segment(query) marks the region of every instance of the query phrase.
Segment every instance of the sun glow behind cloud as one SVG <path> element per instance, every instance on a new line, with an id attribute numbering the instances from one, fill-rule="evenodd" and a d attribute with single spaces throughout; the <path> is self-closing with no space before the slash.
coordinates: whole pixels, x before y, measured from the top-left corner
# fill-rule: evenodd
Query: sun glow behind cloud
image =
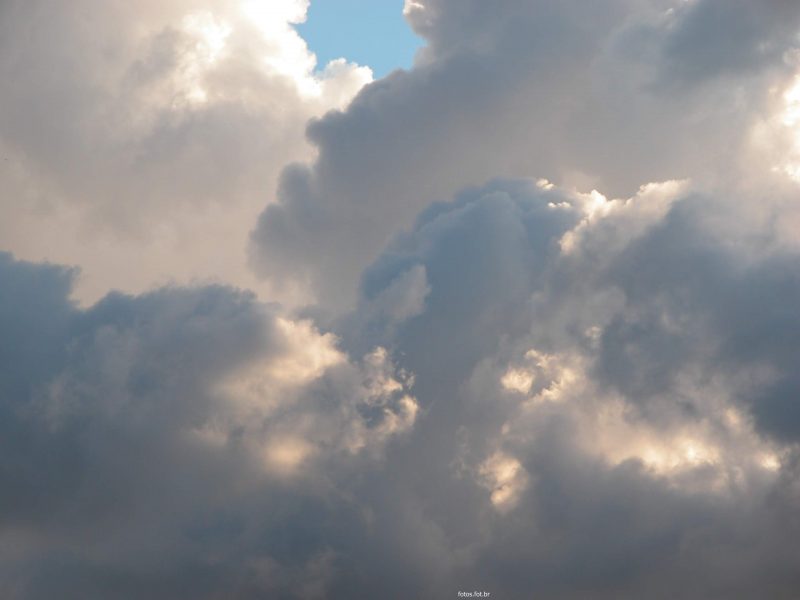
<path id="1" fill-rule="evenodd" d="M 184 69 L 188 87 L 187 100 L 196 103 L 205 103 L 209 98 L 203 83 L 205 77 L 224 56 L 234 37 L 250 30 L 255 31 L 262 40 L 263 46 L 259 59 L 264 73 L 286 77 L 292 81 L 301 95 L 308 98 L 319 98 L 324 94 L 336 93 L 326 89 L 328 80 L 333 79 L 342 71 L 347 62 L 343 58 L 333 62 L 324 69 L 317 71 L 317 58 L 293 26 L 305 20 L 309 2 L 300 1 L 266 2 L 259 0 L 236 0 L 233 11 L 217 13 L 210 11 L 192 12 L 183 17 L 182 30 L 196 41 L 189 55 L 185 57 L 186 65 Z M 356 71 L 361 86 L 373 80 L 369 67 L 359 67 Z"/>
<path id="2" fill-rule="evenodd" d="M 232 30 L 232 26 L 215 18 L 211 12 L 202 12 L 187 15 L 183 20 L 183 28 L 185 32 L 197 40 L 194 46 L 194 52 L 187 61 L 185 72 L 188 88 L 187 97 L 191 102 L 203 103 L 208 100 L 207 92 L 203 86 L 203 78 L 205 74 L 220 59 Z"/>
<path id="3" fill-rule="evenodd" d="M 791 141 L 789 150 L 790 154 L 785 162 L 782 166 L 783 171 L 794 180 L 800 183 L 800 74 L 794 80 L 790 87 L 783 93 L 782 97 L 784 104 L 784 111 L 780 118 L 782 125 L 790 131 Z"/>
<path id="4" fill-rule="evenodd" d="M 566 354 L 545 354 L 534 349 L 526 351 L 523 362 L 512 364 L 498 379 L 505 392 L 527 396 L 519 405 L 520 413 L 502 427 L 503 437 L 512 440 L 527 439 L 538 416 L 559 405 L 573 418 L 584 451 L 601 459 L 609 465 L 618 466 L 634 461 L 657 476 L 673 481 L 676 486 L 686 485 L 686 474 L 705 470 L 706 475 L 690 488 L 723 493 L 745 484 L 745 478 L 760 472 L 768 476 L 780 469 L 781 459 L 776 445 L 759 437 L 751 421 L 735 408 L 731 400 L 706 391 L 713 400 L 701 410 L 709 411 L 709 422 L 717 412 L 724 411 L 726 428 L 704 422 L 658 428 L 637 416 L 637 411 L 621 398 L 593 387 L 586 359 Z M 503 457 L 496 457 L 480 467 L 483 482 L 492 481 L 500 500 L 495 503 L 509 509 L 516 485 L 512 485 L 520 465 Z M 693 382 L 687 380 L 685 394 L 692 394 Z"/>

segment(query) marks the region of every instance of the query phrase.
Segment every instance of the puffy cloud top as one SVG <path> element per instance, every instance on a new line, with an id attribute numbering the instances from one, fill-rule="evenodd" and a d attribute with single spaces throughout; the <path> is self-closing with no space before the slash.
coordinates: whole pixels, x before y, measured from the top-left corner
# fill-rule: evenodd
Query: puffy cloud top
<path id="1" fill-rule="evenodd" d="M 0 253 L 0 589 L 7 598 L 442 598 L 482 589 L 499 598 L 793 598 L 800 583 L 797 551 L 800 438 L 800 261 L 798 189 L 800 166 L 800 4 L 787 1 L 656 0 L 560 1 L 406 0 L 404 17 L 426 41 L 412 68 L 372 82 L 366 69 L 338 61 L 322 70 L 292 25 L 303 20 L 308 3 L 229 1 L 120 4 L 83 0 L 69 7 L 8 1 L 0 7 L 0 73 L 17 84 L 0 98 L 2 246 L 16 254 Z"/>

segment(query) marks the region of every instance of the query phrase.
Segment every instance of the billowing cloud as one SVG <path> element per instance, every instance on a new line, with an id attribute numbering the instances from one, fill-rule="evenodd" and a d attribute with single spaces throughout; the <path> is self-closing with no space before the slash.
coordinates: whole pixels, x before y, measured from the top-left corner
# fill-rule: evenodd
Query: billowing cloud
<path id="1" fill-rule="evenodd" d="M 317 521 L 316 509 L 328 494 L 345 495 L 347 473 L 369 461 L 379 461 L 387 444 L 411 430 L 419 413 L 411 374 L 396 369 L 386 350 L 378 347 L 356 362 L 338 350 L 331 335 L 321 335 L 307 323 L 287 321 L 249 294 L 222 287 L 166 288 L 139 297 L 111 294 L 87 310 L 79 310 L 67 300 L 73 273 L 57 267 L 17 262 L 6 254 L 0 255 L 0 322 L 2 326 L 2 460 L 0 466 L 2 521 L 3 589 L 13 597 L 82 596 L 129 597 L 143 592 L 153 598 L 237 593 L 270 594 L 293 589 L 299 576 L 308 587 L 314 577 L 326 578 L 326 565 L 336 554 L 322 540 L 296 547 L 269 538 L 279 528 L 294 536 L 284 518 Z M 348 511 L 346 499 L 331 497 L 338 510 Z M 74 576 L 89 577 L 85 584 L 75 585 Z"/>
<path id="2" fill-rule="evenodd" d="M 796 462 L 795 375 L 797 344 L 791 337 L 799 325 L 797 250 L 769 243 L 770 229 L 753 224 L 747 235 L 730 239 L 725 219 L 739 220 L 732 200 L 716 201 L 694 191 L 685 181 L 647 185 L 630 199 L 610 200 L 597 193 L 569 193 L 545 182 L 499 181 L 427 210 L 409 233 L 398 238 L 365 274 L 362 287 L 365 306 L 402 282 L 411 268 L 424 270 L 429 291 L 422 311 L 388 330 L 366 307 L 357 312 L 368 317 L 350 342 L 355 349 L 385 334 L 413 373 L 425 417 L 409 438 L 414 446 L 400 460 L 414 465 L 413 480 L 437 481 L 435 489 L 417 490 L 451 553 L 437 567 L 446 573 L 435 593 L 461 586 L 491 589 L 517 598 L 532 593 L 557 597 L 643 597 L 653 589 L 690 597 L 750 595 L 767 588 L 780 597 L 793 587 L 794 569 L 787 532 Z M 721 224 L 718 210 L 731 209 Z M 439 464 L 425 463 L 431 455 L 441 458 Z"/>
<path id="3" fill-rule="evenodd" d="M 800 295 L 798 227 L 800 8 L 796 3 L 701 0 L 520 1 L 418 0 L 406 2 L 405 18 L 427 41 L 413 67 L 362 87 L 367 73 L 342 62 L 315 76 L 313 57 L 289 24 L 304 18 L 306 3 L 179 2 L 166 9 L 91 5 L 96 11 L 59 11 L 38 25 L 55 42 L 42 45 L 35 28 L 8 43 L 0 69 L 38 64 L 0 104 L 0 138 L 11 154 L 6 174 L 21 193 L 80 211 L 80 222 L 162 257 L 164 245 L 139 242 L 150 227 L 174 232 L 201 215 L 236 214 L 231 236 L 203 237 L 193 224 L 187 257 L 167 257 L 161 271 L 181 280 L 200 274 L 189 265 L 205 256 L 219 262 L 201 272 L 241 286 L 246 242 L 259 294 L 227 285 L 153 285 L 155 271 L 145 269 L 148 291 L 102 294 L 97 303 L 72 301 L 79 270 L 0 256 L 0 588 L 8 598 L 296 598 L 455 597 L 459 591 L 484 590 L 499 598 L 792 598 L 800 585 L 798 556 Z M 59 264 L 81 263 L 54 236 L 51 248 Z M 35 217 L 48 232 L 65 222 L 44 208 Z M 7 201 L 8 231 L 27 220 Z M 37 5 L 10 3 L 0 10 L 19 15 Z M 96 36 L 93 17 L 109 24 L 108 37 Z M 275 198 L 267 189 L 282 164 Z M 41 108 L 58 97 L 58 114 Z M 75 246 L 93 252 L 97 241 Z"/>
<path id="4" fill-rule="evenodd" d="M 112 288 L 141 291 L 155 284 L 196 279 L 255 285 L 246 267 L 244 239 L 265 199 L 272 193 L 280 169 L 286 162 L 310 158 L 312 152 L 303 136 L 307 119 L 343 105 L 371 78 L 370 69 L 337 61 L 315 74 L 316 59 L 291 25 L 304 19 L 308 2 L 296 0 L 241 0 L 118 3 L 84 0 L 68 5 L 49 2 L 4 2 L 0 10 L 0 77 L 9 84 L 0 101 L 0 147 L 3 162 L 0 174 L 0 232 L 6 248 L 21 256 L 81 264 L 84 272 L 77 291 L 84 301 L 96 300 Z"/>
<path id="5" fill-rule="evenodd" d="M 353 306 L 353 283 L 398 228 L 411 226 L 414 216 L 433 200 L 444 200 L 460 189 L 500 176 L 543 176 L 569 187 L 596 188 L 625 197 L 646 182 L 688 178 L 714 182 L 729 180 L 742 156 L 761 161 L 750 149 L 752 131 L 770 100 L 769 87 L 785 87 L 792 72 L 790 54 L 795 48 L 800 12 L 793 3 L 771 2 L 756 8 L 728 2 L 633 2 L 622 0 L 587 6 L 585 2 L 505 1 L 499 5 L 443 0 L 407 5 L 408 20 L 429 41 L 413 71 L 396 73 L 364 89 L 344 113 L 332 113 L 311 125 L 308 134 L 320 153 L 312 166 L 292 166 L 283 172 L 276 202 L 266 208 L 253 235 L 252 262 L 262 275 L 283 285 L 303 286 L 309 295 L 343 307 Z M 737 39 L 737 54 L 728 51 L 732 39 Z M 747 33 L 747 44 L 739 45 L 742 29 Z"/>

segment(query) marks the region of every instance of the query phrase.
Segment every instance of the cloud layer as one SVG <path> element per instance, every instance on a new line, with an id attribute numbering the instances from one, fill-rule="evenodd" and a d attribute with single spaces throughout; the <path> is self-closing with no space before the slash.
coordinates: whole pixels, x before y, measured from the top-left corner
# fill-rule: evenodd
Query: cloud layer
<path id="1" fill-rule="evenodd" d="M 800 294 L 797 189 L 800 8 L 791 2 L 612 0 L 607 2 L 434 0 L 406 2 L 405 17 L 426 42 L 413 67 L 367 85 L 368 72 L 341 61 L 314 75 L 313 56 L 290 26 L 305 15 L 306 3 L 178 2 L 167 8 L 86 2 L 69 9 L 15 1 L 0 6 L 1 23 L 27 23 L 3 36 L 0 71 L 20 85 L 0 100 L 0 143 L 9 156 L 0 203 L 4 247 L 33 262 L 0 253 L 0 591 L 8 598 L 439 598 L 482 589 L 499 598 L 793 598 L 800 583 L 798 557 Z M 78 266 L 94 279 L 81 292 Z"/>

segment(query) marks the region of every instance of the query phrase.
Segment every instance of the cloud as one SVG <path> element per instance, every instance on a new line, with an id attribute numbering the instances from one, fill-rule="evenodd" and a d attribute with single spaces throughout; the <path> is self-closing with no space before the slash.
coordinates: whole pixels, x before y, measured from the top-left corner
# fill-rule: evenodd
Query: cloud
<path id="1" fill-rule="evenodd" d="M 353 288 L 360 274 L 399 228 L 410 227 L 416 214 L 432 201 L 446 199 L 459 190 L 495 177 L 543 176 L 568 187 L 601 189 L 613 196 L 630 196 L 642 183 L 686 178 L 714 182 L 730 180 L 740 156 L 750 147 L 750 133 L 768 102 L 770 85 L 784 88 L 793 70 L 783 57 L 797 46 L 789 31 L 800 16 L 792 3 L 774 2 L 755 13 L 734 3 L 703 1 L 690 3 L 617 1 L 589 7 L 579 2 L 507 2 L 493 8 L 481 2 L 434 1 L 407 5 L 408 20 L 427 41 L 413 70 L 395 73 L 365 88 L 343 113 L 331 113 L 311 124 L 308 136 L 319 152 L 313 164 L 292 166 L 283 171 L 276 202 L 266 207 L 252 236 L 251 261 L 260 274 L 277 285 L 305 289 L 307 298 L 321 299 L 340 310 L 354 307 Z M 726 47 L 746 27 L 748 42 L 733 57 Z M 698 53 L 708 57 L 706 64 L 696 59 Z"/>
<path id="2" fill-rule="evenodd" d="M 722 238 L 730 232 L 718 218 L 721 208 L 736 222 L 735 199 L 713 200 L 676 181 L 644 186 L 634 198 L 610 200 L 598 193 L 573 193 L 540 181 L 497 181 L 425 210 L 410 232 L 398 237 L 364 274 L 358 321 L 346 343 L 357 349 L 377 339 L 394 347 L 403 365 L 415 373 L 415 389 L 425 415 L 410 436 L 408 450 L 388 456 L 394 479 L 437 481 L 436 486 L 410 491 L 412 506 L 424 497 L 426 518 L 448 542 L 427 593 L 432 596 L 460 586 L 491 589 L 513 597 L 533 593 L 563 597 L 640 597 L 655 588 L 692 597 L 736 594 L 738 589 L 771 589 L 779 596 L 792 586 L 791 568 L 774 570 L 762 579 L 760 561 L 788 561 L 787 539 L 776 529 L 788 506 L 777 500 L 789 489 L 796 452 L 792 395 L 795 342 L 788 340 L 800 320 L 794 296 L 797 254 L 779 246 L 763 249 L 769 230 L 753 223 L 748 237 Z M 411 265 L 425 272 L 428 289 L 423 310 L 386 330 L 368 303 L 403 280 Z M 733 545 L 725 539 L 750 540 Z"/>
<path id="3" fill-rule="evenodd" d="M 790 598 L 797 588 L 798 386 L 800 279 L 795 164 L 798 6 L 777 0 L 759 6 L 714 0 L 517 1 L 425 0 L 406 3 L 406 19 L 427 41 L 414 66 L 362 87 L 367 73 L 341 62 L 314 76 L 313 58 L 290 26 L 305 16 L 305 2 L 99 6 L 56 13 L 7 46 L 31 51 L 0 54 L 0 70 L 20 69 L 22 91 L 0 100 L 0 140 L 12 153 L 7 177 L 22 195 L 80 208 L 76 222 L 112 233 L 111 249 L 125 246 L 165 261 L 158 272 L 142 267 L 148 290 L 72 300 L 80 270 L 0 256 L 0 585 L 9 597 L 298 598 L 446 597 L 460 590 L 483 589 L 498 597 L 619 598 Z M 252 228 L 247 253 L 260 278 L 259 295 L 228 285 L 151 285 L 157 272 L 191 280 L 193 261 L 212 261 L 203 272 L 240 285 L 240 273 L 225 271 L 245 222 Z M 60 264 L 71 262 L 54 213 L 23 217 L 8 200 L 9 226 L 41 218 Z M 237 215 L 224 236 L 194 226 L 196 212 Z M 106 258 L 129 288 L 138 287 L 113 252 Z M 134 241 L 163 222 L 168 232 L 156 243 Z M 166 243 L 186 217 L 191 240 Z M 37 4 L 10 3 L 0 9 L 20 17 Z M 274 199 L 265 184 L 284 162 Z M 108 37 L 88 35 L 108 20 Z M 297 134 L 308 118 L 308 148 Z M 75 247 L 93 254 L 92 239 Z"/>
<path id="4" fill-rule="evenodd" d="M 0 77 L 15 83 L 0 101 L 0 148 L 3 156 L 0 231 L 6 248 L 30 259 L 80 263 L 84 268 L 77 292 L 85 302 L 95 301 L 113 287 L 138 292 L 156 284 L 197 279 L 255 285 L 243 261 L 245 236 L 285 163 L 312 157 L 303 135 L 307 119 L 343 105 L 372 77 L 368 68 L 337 61 L 315 73 L 316 58 L 291 25 L 304 19 L 308 3 L 286 0 L 263 3 L 238 0 L 163 3 L 141 2 L 135 6 L 84 0 L 66 7 L 43 2 L 5 2 L 0 10 L 2 30 Z M 123 277 L 115 265 L 130 264 Z M 221 239 L 242 239 L 221 245 Z"/>
<path id="5" fill-rule="evenodd" d="M 380 458 L 387 443 L 412 429 L 418 410 L 410 374 L 396 370 L 388 353 L 380 347 L 355 362 L 338 350 L 333 337 L 320 334 L 307 323 L 287 321 L 249 294 L 222 287 L 164 288 L 141 296 L 109 295 L 87 310 L 78 309 L 68 301 L 72 272 L 56 267 L 17 262 L 4 253 L 0 261 L 0 320 L 3 324 L 2 367 L 3 458 L 0 467 L 4 568 L 17 570 L 14 597 L 46 597 L 60 589 L 68 597 L 107 595 L 125 597 L 146 590 L 149 597 L 215 593 L 207 590 L 239 590 L 246 595 L 292 590 L 300 577 L 310 589 L 316 576 L 324 584 L 334 554 L 316 539 L 295 548 L 270 539 L 270 532 L 288 527 L 286 510 L 297 513 L 292 519 L 320 519 L 315 508 L 328 493 L 344 494 L 348 471 Z M 291 508 L 303 496 L 310 506 Z M 87 576 L 84 585 L 72 579 Z"/>
<path id="6" fill-rule="evenodd" d="M 701 84 L 722 76 L 760 68 L 771 63 L 779 62 L 788 48 L 796 47 L 796 32 L 800 22 L 800 16 L 793 3 L 782 0 L 769 1 L 756 10 L 752 4 L 745 2 L 727 2 L 707 0 L 699 2 L 687 2 L 674 8 L 672 12 L 676 20 L 674 28 L 663 50 L 665 61 L 666 75 L 679 82 L 695 84 Z"/>

